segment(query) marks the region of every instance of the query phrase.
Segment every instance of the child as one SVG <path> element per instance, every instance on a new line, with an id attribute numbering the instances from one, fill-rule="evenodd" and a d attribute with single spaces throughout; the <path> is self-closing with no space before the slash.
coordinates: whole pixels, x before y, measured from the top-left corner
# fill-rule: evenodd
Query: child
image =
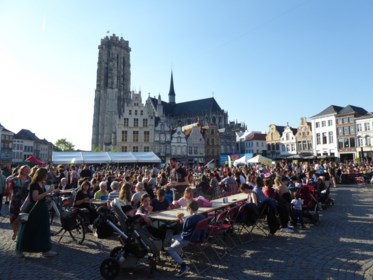
<path id="1" fill-rule="evenodd" d="M 305 228 L 305 226 L 303 222 L 302 207 L 303 209 L 303 200 L 301 199 L 300 198 L 299 194 L 296 194 L 295 198 L 291 201 L 291 203 L 295 220 L 295 225 L 297 222 L 299 218 L 300 225 L 301 223 L 302 228 Z"/>
<path id="2" fill-rule="evenodd" d="M 190 269 L 178 254 L 180 250 L 188 245 L 193 232 L 198 222 L 204 219 L 206 217 L 201 214 L 197 214 L 198 209 L 199 207 L 196 201 L 193 200 L 188 203 L 187 208 L 188 213 L 191 215 L 185 219 L 183 225 L 181 234 L 173 237 L 174 242 L 172 243 L 171 247 L 167 248 L 167 251 L 173 260 L 181 266 L 180 271 L 174 276 L 179 277 L 184 276 Z M 181 215 L 178 216 L 181 222 L 183 220 L 183 216 Z"/>

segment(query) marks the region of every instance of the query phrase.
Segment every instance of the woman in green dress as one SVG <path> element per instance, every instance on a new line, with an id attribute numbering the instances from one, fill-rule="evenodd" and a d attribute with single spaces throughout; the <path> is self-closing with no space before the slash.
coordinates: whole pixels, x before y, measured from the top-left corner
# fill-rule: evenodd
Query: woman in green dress
<path id="1" fill-rule="evenodd" d="M 28 221 L 25 223 L 21 223 L 19 229 L 16 247 L 17 255 L 20 257 L 24 257 L 23 252 L 41 252 L 43 256 L 48 257 L 55 256 L 57 252 L 51 251 L 51 241 L 50 234 L 49 213 L 45 197 L 55 192 L 53 187 L 46 191 L 44 186 L 46 181 L 48 178 L 48 170 L 45 168 L 38 168 L 32 179 L 30 187 L 30 201 L 24 212 L 30 213 Z"/>

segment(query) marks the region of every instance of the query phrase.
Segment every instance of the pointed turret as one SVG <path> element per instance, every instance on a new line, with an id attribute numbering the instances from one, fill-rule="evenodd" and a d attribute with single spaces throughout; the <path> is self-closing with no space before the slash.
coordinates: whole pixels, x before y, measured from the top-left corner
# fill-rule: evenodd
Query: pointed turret
<path id="1" fill-rule="evenodd" d="M 169 96 L 169 103 L 171 104 L 175 104 L 175 93 L 174 89 L 173 76 L 173 72 L 171 72 L 171 77 L 170 88 L 168 96 Z"/>

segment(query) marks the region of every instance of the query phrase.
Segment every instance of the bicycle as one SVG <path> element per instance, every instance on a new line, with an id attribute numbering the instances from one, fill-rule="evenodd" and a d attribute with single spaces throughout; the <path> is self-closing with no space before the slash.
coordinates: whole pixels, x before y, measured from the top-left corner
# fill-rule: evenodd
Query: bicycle
<path id="1" fill-rule="evenodd" d="M 71 238 L 79 244 L 83 243 L 85 239 L 86 229 L 84 215 L 86 215 L 85 209 L 80 209 L 72 207 L 72 203 L 73 199 L 70 197 L 69 199 L 65 199 L 59 196 L 52 196 L 49 203 L 50 205 L 50 222 L 52 223 L 55 215 L 60 218 L 61 228 L 59 231 L 54 234 L 54 236 L 58 235 L 62 233 L 60 237 L 58 243 L 63 238 L 66 232 L 68 232 Z M 74 193 L 72 195 L 74 198 Z"/>

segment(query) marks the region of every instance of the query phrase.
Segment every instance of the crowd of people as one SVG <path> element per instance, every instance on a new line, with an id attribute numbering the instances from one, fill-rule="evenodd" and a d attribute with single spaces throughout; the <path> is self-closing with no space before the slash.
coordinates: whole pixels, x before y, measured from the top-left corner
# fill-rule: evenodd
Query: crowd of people
<path id="1" fill-rule="evenodd" d="M 0 175 L 0 211 L 5 196 L 5 203 L 9 205 L 9 218 L 12 230 L 12 239 L 16 241 L 17 254 L 22 257 L 24 252 L 41 252 L 46 258 L 57 254 L 51 250 L 50 230 L 46 197 L 67 189 L 75 188 L 79 189 L 74 199 L 74 207 L 89 209 L 89 224 L 92 224 L 97 215 L 90 202 L 93 199 L 109 200 L 107 205 L 110 209 L 110 201 L 119 198 L 127 207 L 127 211 L 133 209 L 135 214 L 141 217 L 152 233 L 161 239 L 165 239 L 165 231 L 161 228 L 154 228 L 148 214 L 154 211 L 160 211 L 180 207 L 186 207 L 194 214 L 196 206 L 190 203 L 197 194 L 209 199 L 214 199 L 240 191 L 248 194 L 246 219 L 254 221 L 265 207 L 272 218 L 269 222 L 271 234 L 277 231 L 291 232 L 298 222 L 301 227 L 305 228 L 301 210 L 305 202 L 297 191 L 304 186 L 313 186 L 317 192 L 324 191 L 326 179 L 333 188 L 341 181 L 341 174 L 365 174 L 371 177 L 373 162 L 357 165 L 349 163 L 339 163 L 324 161 L 293 163 L 281 161 L 271 167 L 259 164 L 237 167 L 224 166 L 219 168 L 210 169 L 202 166 L 187 167 L 173 158 L 162 169 L 158 166 L 97 166 L 84 164 L 80 166 L 72 165 L 50 165 L 45 168 L 25 165 L 14 168 L 10 174 L 9 170 L 1 170 Z M 30 216 L 28 223 L 20 223 L 18 217 L 22 207 Z M 182 266 L 179 275 L 188 270 L 171 248 L 170 255 Z M 186 242 L 176 239 L 171 247 L 180 246 Z M 179 231 L 183 227 L 178 225 Z M 26 200 L 27 205 L 23 205 Z"/>

